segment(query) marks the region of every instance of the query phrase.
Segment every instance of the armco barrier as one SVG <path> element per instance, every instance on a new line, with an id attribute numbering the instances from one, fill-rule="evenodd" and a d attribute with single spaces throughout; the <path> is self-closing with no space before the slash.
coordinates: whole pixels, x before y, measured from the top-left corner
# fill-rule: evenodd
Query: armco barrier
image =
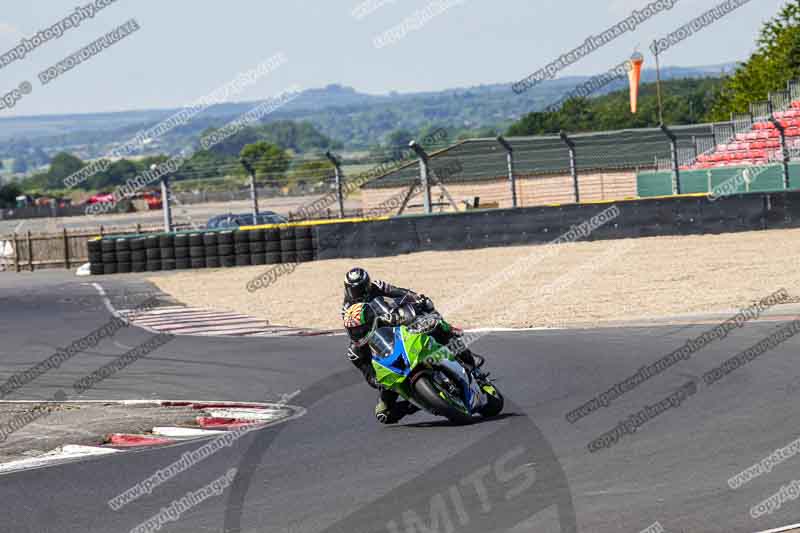
<path id="1" fill-rule="evenodd" d="M 711 201 L 705 194 L 512 209 L 478 210 L 459 213 L 374 219 L 357 219 L 247 227 L 238 229 L 104 238 L 88 242 L 92 274 L 105 274 L 197 268 L 210 268 L 302 262 L 320 259 L 378 257 L 433 250 L 445 251 L 500 246 L 549 243 L 613 205 L 620 211 L 617 217 L 593 231 L 586 239 L 593 240 L 674 235 L 707 234 L 800 227 L 800 191 L 738 194 Z"/>
<path id="2" fill-rule="evenodd" d="M 587 240 L 673 235 L 708 234 L 796 227 L 800 227 L 800 192 L 756 193 L 734 195 L 711 202 L 706 195 L 590 203 L 419 216 L 402 217 L 364 224 L 340 223 L 316 227 L 319 259 L 378 257 L 424 251 L 440 251 L 528 244 L 541 244 L 550 242 L 614 204 L 619 210 L 619 216 L 591 233 Z"/>

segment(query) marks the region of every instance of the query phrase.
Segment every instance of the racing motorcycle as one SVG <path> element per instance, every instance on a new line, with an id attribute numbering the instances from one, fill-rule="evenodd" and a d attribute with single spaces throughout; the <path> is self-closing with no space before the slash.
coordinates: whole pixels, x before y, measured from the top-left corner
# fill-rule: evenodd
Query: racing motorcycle
<path id="1" fill-rule="evenodd" d="M 375 319 L 368 334 L 356 343 L 360 346 L 367 345 L 370 349 L 377 382 L 385 388 L 397 392 L 402 398 L 435 415 L 444 417 L 456 424 L 470 424 L 477 416 L 490 417 L 498 415 L 503 409 L 504 399 L 497 387 L 480 371 L 471 373 L 458 361 L 453 347 L 440 345 L 430 334 L 439 324 L 443 317 L 431 307 L 429 311 L 419 314 L 413 304 L 403 304 L 403 300 L 392 300 L 390 305 L 382 296 L 368 303 L 374 312 Z M 386 319 L 393 314 L 402 317 L 403 325 L 386 325 Z M 475 355 L 478 369 L 484 365 L 484 359 Z"/>

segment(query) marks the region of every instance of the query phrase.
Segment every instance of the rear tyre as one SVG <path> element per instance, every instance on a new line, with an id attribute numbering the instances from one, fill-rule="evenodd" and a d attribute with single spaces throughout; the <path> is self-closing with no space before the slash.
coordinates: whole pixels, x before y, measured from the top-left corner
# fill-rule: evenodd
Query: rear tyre
<path id="1" fill-rule="evenodd" d="M 450 397 L 449 392 L 440 389 L 430 375 L 426 373 L 416 379 L 412 387 L 418 398 L 432 413 L 445 417 L 452 422 L 456 424 L 469 424 L 473 422 L 473 417 L 454 405 L 451 400 L 445 399 Z"/>

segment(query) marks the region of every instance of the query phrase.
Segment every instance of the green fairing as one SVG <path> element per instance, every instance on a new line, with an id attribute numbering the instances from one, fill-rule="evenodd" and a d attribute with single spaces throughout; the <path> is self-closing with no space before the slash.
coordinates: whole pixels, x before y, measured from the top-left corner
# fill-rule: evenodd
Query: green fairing
<path id="1" fill-rule="evenodd" d="M 418 365 L 428 360 L 454 359 L 453 354 L 448 348 L 437 343 L 433 338 L 426 334 L 410 332 L 406 326 L 400 326 L 401 338 L 412 370 Z M 372 363 L 376 373 L 376 378 L 379 384 L 398 393 L 407 400 L 409 396 L 408 384 L 404 375 L 399 374 L 373 360 Z"/>

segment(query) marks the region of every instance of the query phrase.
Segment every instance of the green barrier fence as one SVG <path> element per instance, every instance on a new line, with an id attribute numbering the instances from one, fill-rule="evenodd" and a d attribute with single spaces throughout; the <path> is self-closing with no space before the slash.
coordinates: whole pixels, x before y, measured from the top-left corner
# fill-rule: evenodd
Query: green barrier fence
<path id="1" fill-rule="evenodd" d="M 682 193 L 707 193 L 739 175 L 747 169 L 752 177 L 748 192 L 774 192 L 783 190 L 783 173 L 781 164 L 775 164 L 767 167 L 751 166 L 730 166 L 699 170 L 681 171 L 680 176 Z M 637 192 L 639 197 L 667 196 L 672 194 L 672 171 L 660 171 L 658 172 L 642 172 L 637 174 Z M 800 163 L 789 163 L 790 189 L 800 188 Z M 747 183 L 741 181 L 735 193 L 748 193 Z"/>

